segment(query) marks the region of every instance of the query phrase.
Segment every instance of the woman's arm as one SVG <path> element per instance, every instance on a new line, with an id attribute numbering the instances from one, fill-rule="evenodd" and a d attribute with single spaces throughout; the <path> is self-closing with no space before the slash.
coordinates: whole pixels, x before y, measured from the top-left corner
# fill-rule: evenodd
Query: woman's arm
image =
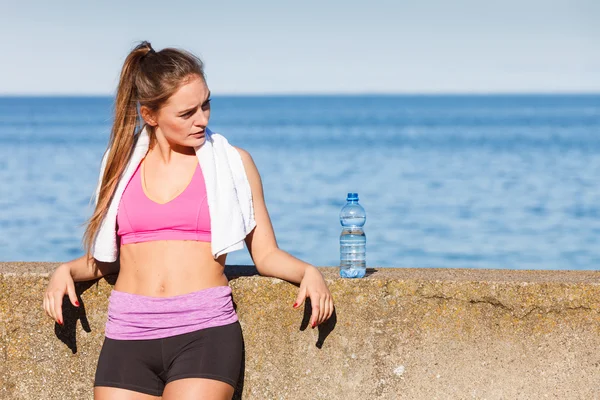
<path id="1" fill-rule="evenodd" d="M 68 295 L 70 301 L 75 307 L 79 307 L 74 282 L 79 281 L 93 280 L 105 275 L 118 272 L 119 268 L 119 262 L 109 263 L 100 262 L 84 255 L 84 256 L 61 265 L 55 270 L 50 278 L 43 300 L 43 308 L 50 317 L 60 324 L 63 324 L 62 308 L 63 296 Z"/>
<path id="2" fill-rule="evenodd" d="M 120 268 L 119 259 L 112 263 L 101 262 L 85 255 L 78 258 L 60 265 L 51 275 L 43 300 L 43 307 L 47 314 L 58 323 L 62 325 L 62 301 L 64 296 L 68 295 L 70 301 L 75 307 L 79 307 L 74 282 L 94 280 L 109 274 L 117 273 Z M 94 201 L 94 206 L 97 205 L 103 177 L 106 166 L 110 148 L 104 154 L 102 158 L 99 177 L 95 192 Z"/>
<path id="3" fill-rule="evenodd" d="M 245 241 L 253 260 L 260 275 L 275 277 L 294 283 L 301 283 L 307 271 L 318 272 L 315 267 L 293 256 L 276 246 L 270 249 L 263 244 L 268 241 L 269 235 L 263 234 L 261 241 L 261 229 L 257 220 L 257 227 L 247 236 Z"/>
<path id="4" fill-rule="evenodd" d="M 119 260 L 111 263 L 102 262 L 95 260 L 84 255 L 84 256 L 68 262 L 57 267 L 67 269 L 75 282 L 92 280 L 97 279 L 103 276 L 111 274 L 118 273 L 120 267 Z"/>
<path id="5" fill-rule="evenodd" d="M 236 147 L 241 156 L 251 189 L 256 226 L 254 230 L 246 237 L 245 241 L 259 274 L 278 278 L 286 280 L 290 282 L 300 283 L 303 278 L 307 268 L 314 268 L 309 264 L 302 261 L 282 250 L 278 247 L 270 218 L 265 203 L 261 178 L 252 158 L 248 152 L 242 149 Z"/>
<path id="6" fill-rule="evenodd" d="M 313 328 L 328 319 L 333 313 L 333 300 L 322 275 L 315 267 L 289 254 L 278 247 L 270 218 L 266 207 L 260 175 L 252 158 L 248 152 L 236 147 L 241 156 L 244 167 L 251 188 L 256 228 L 246 237 L 245 241 L 259 274 L 278 278 L 295 283 L 300 283 L 300 290 L 293 307 L 296 308 L 301 305 L 306 297 L 310 297 L 312 306 L 312 320 L 311 324 Z"/>

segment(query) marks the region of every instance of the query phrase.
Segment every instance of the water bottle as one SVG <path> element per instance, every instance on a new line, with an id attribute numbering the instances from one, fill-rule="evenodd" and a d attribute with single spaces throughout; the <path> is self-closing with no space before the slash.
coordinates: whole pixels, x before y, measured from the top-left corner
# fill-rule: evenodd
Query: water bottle
<path id="1" fill-rule="evenodd" d="M 343 227 L 340 237 L 340 276 L 346 278 L 361 278 L 365 276 L 366 270 L 366 236 L 362 228 L 366 220 L 366 214 L 364 209 L 358 202 L 359 198 L 357 193 L 348 193 L 346 205 L 340 210 L 340 222 Z"/>

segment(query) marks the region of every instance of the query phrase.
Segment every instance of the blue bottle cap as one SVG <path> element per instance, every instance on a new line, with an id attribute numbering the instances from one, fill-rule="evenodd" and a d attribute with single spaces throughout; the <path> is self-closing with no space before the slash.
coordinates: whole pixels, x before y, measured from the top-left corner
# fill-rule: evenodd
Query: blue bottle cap
<path id="1" fill-rule="evenodd" d="M 348 193 L 347 197 L 347 201 L 359 201 L 358 193 Z"/>

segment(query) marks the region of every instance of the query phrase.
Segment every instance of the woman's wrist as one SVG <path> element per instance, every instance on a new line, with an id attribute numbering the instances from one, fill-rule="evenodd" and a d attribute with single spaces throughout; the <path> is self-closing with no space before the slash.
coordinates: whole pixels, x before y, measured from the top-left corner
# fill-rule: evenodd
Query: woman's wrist
<path id="1" fill-rule="evenodd" d="M 84 256 L 79 258 L 66 262 L 59 266 L 58 269 L 64 271 L 70 275 L 73 280 L 76 280 L 78 276 L 83 276 L 84 280 L 87 279 L 84 277 L 88 275 L 89 266 L 87 262 L 87 258 Z"/>
<path id="2" fill-rule="evenodd" d="M 303 275 L 303 277 L 306 276 L 307 273 L 311 273 L 315 272 L 319 274 L 320 274 L 320 271 L 314 266 L 310 264 L 306 264 Z"/>
<path id="3" fill-rule="evenodd" d="M 58 270 L 67 272 L 71 275 L 72 275 L 71 266 L 70 264 L 72 261 L 68 262 L 66 262 L 61 264 L 57 269 Z"/>

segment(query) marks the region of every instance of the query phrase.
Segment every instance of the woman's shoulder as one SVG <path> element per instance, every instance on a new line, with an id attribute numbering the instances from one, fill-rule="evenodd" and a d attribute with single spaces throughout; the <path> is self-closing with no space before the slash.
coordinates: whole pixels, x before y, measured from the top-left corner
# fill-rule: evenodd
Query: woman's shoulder
<path id="1" fill-rule="evenodd" d="M 257 168 L 251 155 L 246 149 L 231 144 L 224 135 L 216 132 L 211 132 L 210 134 L 213 141 L 226 146 L 227 150 L 239 156 L 245 171 L 247 175 L 249 174 L 251 175 L 258 174 Z"/>
<path id="2" fill-rule="evenodd" d="M 229 141 L 223 134 L 212 131 L 210 131 L 210 137 L 212 142 L 219 145 L 224 147 L 228 150 L 234 149 L 243 157 L 248 157 L 249 153 L 243 149 L 239 147 L 232 145 Z M 242 153 L 246 153 L 243 156 Z"/>
<path id="3" fill-rule="evenodd" d="M 240 147 L 236 146 L 232 146 L 239 154 L 241 158 L 243 163 L 245 164 L 249 163 L 253 163 L 253 161 L 252 157 L 248 151 Z"/>
<path id="4" fill-rule="evenodd" d="M 240 157 L 247 177 L 250 182 L 260 178 L 260 176 L 257 168 L 252 157 L 248 151 L 242 148 L 235 146 L 231 146 L 236 150 Z"/>

